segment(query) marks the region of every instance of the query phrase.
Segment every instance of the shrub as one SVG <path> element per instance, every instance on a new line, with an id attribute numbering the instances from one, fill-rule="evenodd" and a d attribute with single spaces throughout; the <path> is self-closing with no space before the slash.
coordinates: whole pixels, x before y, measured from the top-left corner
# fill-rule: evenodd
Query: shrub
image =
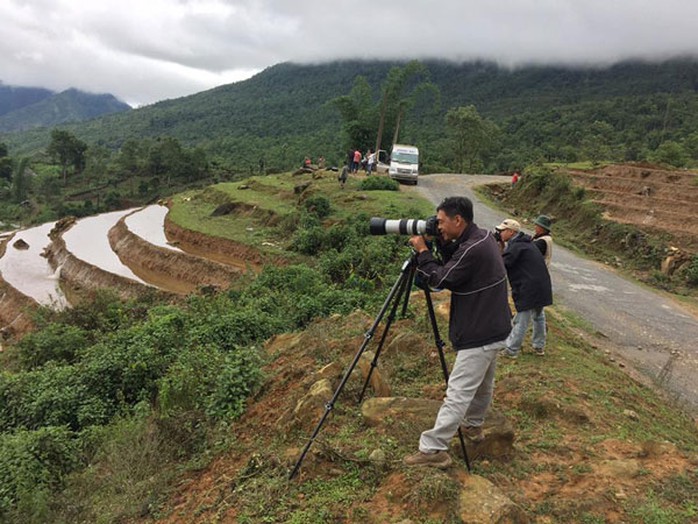
<path id="1" fill-rule="evenodd" d="M 46 427 L 33 431 L 21 430 L 6 434 L 0 434 L 0 520 L 13 513 L 16 521 L 45 521 L 50 493 L 54 490 L 62 486 L 66 474 L 75 469 L 79 464 L 79 455 L 76 443 L 68 429 L 61 427 Z"/>
<path id="2" fill-rule="evenodd" d="M 691 285 L 698 286 L 698 255 L 694 255 L 692 260 L 688 267 L 686 274 L 687 282 Z"/>
<path id="3" fill-rule="evenodd" d="M 366 178 L 362 181 L 360 185 L 360 189 L 368 191 L 373 190 L 380 190 L 399 191 L 399 183 L 391 178 L 383 176 L 372 176 Z"/>
<path id="4" fill-rule="evenodd" d="M 50 323 L 41 330 L 29 334 L 18 343 L 17 348 L 20 362 L 24 368 L 29 369 L 35 368 L 43 365 L 50 361 L 68 363 L 74 360 L 76 353 L 88 345 L 88 333 L 79 327 L 57 323 Z"/>
<path id="5" fill-rule="evenodd" d="M 330 214 L 331 210 L 331 206 L 329 201 L 326 197 L 322 196 L 314 196 L 309 198 L 304 201 L 304 206 L 308 213 L 314 214 L 316 216 L 320 219 L 326 218 Z"/>

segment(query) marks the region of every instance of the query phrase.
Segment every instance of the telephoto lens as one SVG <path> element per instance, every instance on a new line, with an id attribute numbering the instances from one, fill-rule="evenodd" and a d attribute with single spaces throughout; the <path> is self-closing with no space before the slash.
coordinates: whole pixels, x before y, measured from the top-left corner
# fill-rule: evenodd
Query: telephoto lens
<path id="1" fill-rule="evenodd" d="M 385 235 L 389 234 L 406 235 L 420 235 L 427 234 L 427 221 L 416 219 L 395 219 L 395 220 L 376 217 L 370 218 L 369 230 L 371 235 Z"/>

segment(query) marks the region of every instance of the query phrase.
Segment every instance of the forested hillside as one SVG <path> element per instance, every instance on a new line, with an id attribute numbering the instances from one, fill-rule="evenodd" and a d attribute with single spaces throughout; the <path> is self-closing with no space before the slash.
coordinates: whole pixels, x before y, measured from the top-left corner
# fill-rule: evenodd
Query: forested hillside
<path id="1" fill-rule="evenodd" d="M 0 116 L 0 131 L 18 131 L 41 127 L 51 127 L 73 122 L 79 122 L 107 114 L 131 110 L 129 105 L 120 101 L 110 94 L 92 94 L 83 92 L 76 89 L 69 89 L 60 93 L 45 97 L 35 102 L 12 110 Z"/>
<path id="2" fill-rule="evenodd" d="M 420 144 L 427 169 L 453 169 L 455 162 L 452 144 L 445 125 L 445 114 L 453 107 L 474 105 L 480 115 L 497 125 L 498 132 L 488 154 L 481 157 L 475 168 L 490 171 L 502 171 L 537 161 L 620 160 L 661 160 L 678 166 L 695 164 L 698 159 L 698 61 L 685 59 L 656 64 L 624 63 L 605 69 L 572 69 L 561 67 L 529 67 L 511 70 L 487 63 L 424 62 L 432 81 L 440 90 L 440 106 L 434 111 L 432 100 L 414 100 L 402 123 L 400 140 Z M 208 154 L 241 172 L 255 170 L 262 158 L 269 169 L 290 168 L 306 155 L 327 157 L 330 162 L 340 161 L 346 148 L 356 146 L 347 139 L 340 114 L 332 100 L 350 93 L 358 76 L 366 79 L 374 104 L 380 104 L 382 86 L 395 62 L 346 61 L 319 65 L 278 64 L 245 81 L 89 122 L 64 127 L 89 143 L 98 142 L 116 150 L 127 140 L 173 136 L 189 146 L 201 146 Z M 1 136 L 14 155 L 28 153 L 45 147 L 49 140 L 49 129 Z"/>
<path id="3" fill-rule="evenodd" d="M 0 116 L 10 112 L 40 101 L 53 95 L 53 92 L 47 89 L 28 87 L 23 87 L 4 85 L 0 80 Z"/>

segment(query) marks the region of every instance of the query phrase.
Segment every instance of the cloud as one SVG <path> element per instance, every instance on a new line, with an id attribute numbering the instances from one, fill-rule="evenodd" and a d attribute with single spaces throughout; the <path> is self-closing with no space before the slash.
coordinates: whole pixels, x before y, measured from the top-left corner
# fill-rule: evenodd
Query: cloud
<path id="1" fill-rule="evenodd" d="M 370 0 L 294 0 L 102 0 L 93 3 L 76 0 L 6 0 L 0 4 L 0 17 L 3 21 L 3 37 L 0 43 L 0 69 L 4 83 L 45 86 L 57 90 L 74 87 L 96 92 L 110 92 L 131 103 L 141 104 L 181 96 L 247 77 L 257 71 L 281 61 L 314 62 L 345 58 L 440 58 L 454 60 L 488 59 L 509 66 L 532 63 L 581 64 L 608 64 L 627 58 L 663 59 L 675 55 L 698 55 L 698 34 L 693 25 L 698 16 L 698 2 L 633 0 L 508 0 L 484 2 L 469 0 L 442 0 L 436 3 L 419 0 Z"/>

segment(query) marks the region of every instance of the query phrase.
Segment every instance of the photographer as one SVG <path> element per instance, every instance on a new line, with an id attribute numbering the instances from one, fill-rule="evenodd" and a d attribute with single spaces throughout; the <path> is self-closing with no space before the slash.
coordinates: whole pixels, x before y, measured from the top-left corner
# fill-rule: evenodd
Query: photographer
<path id="1" fill-rule="evenodd" d="M 550 277 L 544 257 L 529 236 L 520 231 L 521 227 L 517 220 L 507 219 L 496 227 L 502 242 L 507 243 L 502 255 L 512 291 L 512 295 L 517 312 L 514 318 L 512 331 L 507 340 L 504 355 L 514 359 L 518 357 L 529 323 L 533 320 L 533 336 L 532 343 L 535 353 L 540 356 L 545 354 L 546 331 L 544 307 L 552 304 L 552 287 Z"/>
<path id="2" fill-rule="evenodd" d="M 481 440 L 483 422 L 493 394 L 496 359 L 498 351 L 505 347 L 505 341 L 511 329 L 511 314 L 507 299 L 506 274 L 501 254 L 492 234 L 474 224 L 472 202 L 464 197 L 448 197 L 437 208 L 437 218 L 440 237 L 436 241 L 442 245 L 443 262 L 436 261 L 422 236 L 412 236 L 410 242 L 417 252 L 418 275 L 431 287 L 451 289 L 451 303 L 449 325 L 449 338 L 457 354 L 454 366 L 449 378 L 446 396 L 437 416 L 433 429 L 423 432 L 419 444 L 419 452 L 405 457 L 404 463 L 409 466 L 448 467 L 452 461 L 447 451 L 449 442 L 462 423 L 465 435 L 474 440 Z"/>

